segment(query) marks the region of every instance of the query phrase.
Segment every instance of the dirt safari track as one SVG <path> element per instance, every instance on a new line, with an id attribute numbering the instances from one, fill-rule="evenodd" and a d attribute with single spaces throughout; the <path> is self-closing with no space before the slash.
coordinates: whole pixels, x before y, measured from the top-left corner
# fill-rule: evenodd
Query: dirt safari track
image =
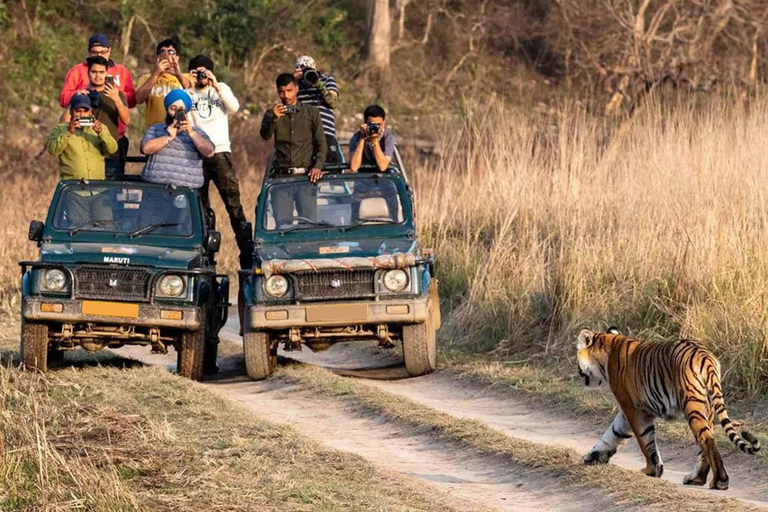
<path id="1" fill-rule="evenodd" d="M 624 502 L 606 490 L 588 488 L 567 478 L 547 478 L 539 471 L 516 466 L 505 460 L 408 428 L 397 422 L 347 406 L 342 402 L 319 395 L 288 380 L 274 377 L 261 382 L 249 381 L 245 375 L 241 356 L 224 357 L 219 375 L 202 384 L 227 399 L 238 403 L 269 421 L 290 424 L 305 435 L 329 447 L 357 454 L 384 469 L 414 480 L 451 500 L 461 510 L 583 510 L 604 507 L 612 510 L 646 508 Z M 455 379 L 450 373 L 441 372 L 418 378 L 401 378 L 406 374 L 390 353 L 377 349 L 373 344 L 352 346 L 340 344 L 325 352 L 313 353 L 308 350 L 280 354 L 286 358 L 323 367 L 395 397 L 404 398 L 459 419 L 475 420 L 504 435 L 546 447 L 555 445 L 584 453 L 598 440 L 612 418 L 606 418 L 603 428 L 574 421 L 535 407 L 510 395 Z M 663 478 L 695 500 L 700 499 L 702 508 L 709 498 L 730 498 L 747 508 L 768 508 L 768 476 L 749 467 L 747 456 L 729 448 L 722 450 L 730 476 L 730 489 L 724 492 L 684 486 L 680 483 L 695 459 L 696 448 L 692 443 L 686 447 L 669 447 L 662 437 L 660 441 L 665 467 Z M 628 470 L 638 470 L 646 464 L 633 439 L 610 462 Z M 135 347 L 118 350 L 118 354 L 138 359 L 148 364 L 163 365 L 175 370 L 175 355 L 150 355 L 146 349 Z M 221 332 L 222 339 L 231 344 L 241 344 L 236 327 L 231 321 Z M 637 471 L 637 479 L 648 478 Z"/>

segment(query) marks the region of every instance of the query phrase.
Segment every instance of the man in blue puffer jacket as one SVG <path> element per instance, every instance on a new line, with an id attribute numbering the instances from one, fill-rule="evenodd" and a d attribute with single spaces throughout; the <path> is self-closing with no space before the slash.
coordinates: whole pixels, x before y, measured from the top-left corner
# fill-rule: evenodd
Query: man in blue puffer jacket
<path id="1" fill-rule="evenodd" d="M 142 171 L 142 178 L 148 182 L 169 184 L 197 189 L 204 185 L 203 157 L 212 157 L 216 148 L 206 133 L 201 129 L 193 125 L 191 114 L 192 100 L 188 93 L 181 89 L 172 90 L 165 98 L 164 103 L 166 111 L 166 123 L 157 123 L 148 128 L 141 141 L 141 152 L 149 157 Z"/>

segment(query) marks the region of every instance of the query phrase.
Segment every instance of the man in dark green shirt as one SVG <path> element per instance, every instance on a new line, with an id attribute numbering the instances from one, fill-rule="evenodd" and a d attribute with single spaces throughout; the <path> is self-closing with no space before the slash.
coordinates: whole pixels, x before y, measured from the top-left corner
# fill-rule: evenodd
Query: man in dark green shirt
<path id="1" fill-rule="evenodd" d="M 319 112 L 315 106 L 298 103 L 298 85 L 292 75 L 286 73 L 278 76 L 276 82 L 278 94 L 281 100 L 274 108 L 266 112 L 263 119 L 260 134 L 263 139 L 267 140 L 274 135 L 275 147 L 275 174 L 298 174 L 307 173 L 310 181 L 315 182 L 320 179 L 327 155 L 327 145 Z"/>
<path id="2" fill-rule="evenodd" d="M 267 140 L 274 135 L 275 150 L 274 165 L 274 175 L 278 177 L 305 173 L 311 183 L 315 183 L 321 178 L 327 152 L 327 144 L 319 111 L 316 107 L 298 102 L 298 85 L 293 75 L 285 73 L 278 76 L 276 82 L 277 89 L 281 102 L 265 113 L 260 132 L 262 139 Z M 271 201 L 277 227 L 296 222 L 316 221 L 316 187 L 298 186 L 295 187 L 282 187 L 271 194 Z M 293 217 L 294 202 L 299 218 Z"/>

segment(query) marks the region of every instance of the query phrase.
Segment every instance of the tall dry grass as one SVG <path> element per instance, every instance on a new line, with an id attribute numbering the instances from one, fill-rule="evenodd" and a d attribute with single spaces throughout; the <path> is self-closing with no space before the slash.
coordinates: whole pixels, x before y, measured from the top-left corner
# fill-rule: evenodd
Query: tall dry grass
<path id="1" fill-rule="evenodd" d="M 722 358 L 727 386 L 751 394 L 765 390 L 768 383 L 768 280 L 768 206 L 766 200 L 768 177 L 768 106 L 762 101 L 751 105 L 723 100 L 703 106 L 684 101 L 667 108 L 654 101 L 621 129 L 572 107 L 565 107 L 548 126 L 524 110 L 468 107 L 462 120 L 442 135 L 445 153 L 437 166 L 418 173 L 417 199 L 422 233 L 436 251 L 443 293 L 450 311 L 444 334 L 447 346 L 471 352 L 487 352 L 504 339 L 513 356 L 562 360 L 573 357 L 575 332 L 584 327 L 605 328 L 612 324 L 634 335 L 654 339 L 682 336 L 701 339 Z"/>

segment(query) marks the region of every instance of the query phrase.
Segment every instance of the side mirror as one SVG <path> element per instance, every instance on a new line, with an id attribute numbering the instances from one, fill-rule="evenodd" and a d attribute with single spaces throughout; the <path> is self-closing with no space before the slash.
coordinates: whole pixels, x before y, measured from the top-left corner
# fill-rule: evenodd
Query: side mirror
<path id="1" fill-rule="evenodd" d="M 28 234 L 29 241 L 40 242 L 43 240 L 44 223 L 40 221 L 35 220 L 30 223 Z"/>
<path id="2" fill-rule="evenodd" d="M 218 252 L 220 248 L 221 244 L 221 233 L 217 231 L 209 231 L 206 242 L 206 248 L 209 252 L 214 253 Z"/>

